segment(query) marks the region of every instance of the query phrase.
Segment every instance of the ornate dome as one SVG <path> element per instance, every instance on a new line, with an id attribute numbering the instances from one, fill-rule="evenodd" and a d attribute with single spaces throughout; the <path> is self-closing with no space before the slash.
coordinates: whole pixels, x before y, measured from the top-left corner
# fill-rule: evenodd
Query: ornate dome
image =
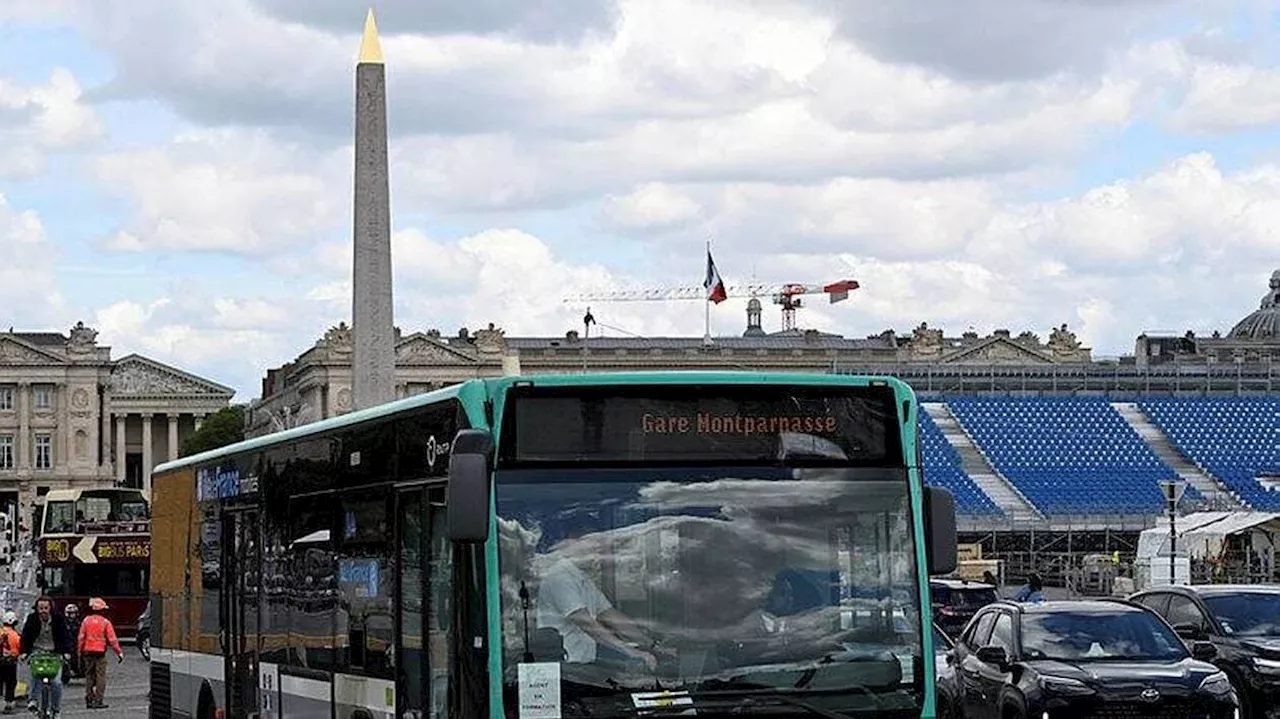
<path id="1" fill-rule="evenodd" d="M 1259 309 L 1244 318 L 1234 326 L 1230 333 L 1231 338 L 1270 340 L 1280 339 L 1280 290 L 1280 269 L 1272 273 L 1269 285 L 1269 291 L 1263 298 Z"/>

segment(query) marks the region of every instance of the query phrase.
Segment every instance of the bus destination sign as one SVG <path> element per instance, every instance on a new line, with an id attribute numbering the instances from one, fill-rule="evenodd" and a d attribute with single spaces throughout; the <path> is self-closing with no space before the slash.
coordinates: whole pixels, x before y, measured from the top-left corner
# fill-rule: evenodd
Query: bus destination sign
<path id="1" fill-rule="evenodd" d="M 514 388 L 505 413 L 500 462 L 508 466 L 656 463 L 663 464 L 732 462 L 765 463 L 789 462 L 830 465 L 898 465 L 902 464 L 894 391 L 888 386 L 761 386 L 708 385 L 702 386 L 662 386 Z"/>
<path id="2" fill-rule="evenodd" d="M 782 433 L 798 433 L 834 435 L 838 428 L 838 418 L 832 414 L 799 416 L 764 416 L 720 415 L 703 412 L 697 412 L 692 415 L 660 415 L 647 412 L 640 417 L 641 430 L 645 434 L 679 434 L 736 435 L 747 436 L 755 434 L 776 435 Z"/>
<path id="3" fill-rule="evenodd" d="M 150 539 L 145 537 L 110 537 L 88 536 L 86 537 L 69 537 L 47 538 L 42 541 L 40 547 L 40 557 L 43 564 L 94 563 L 146 563 L 150 561 Z"/>

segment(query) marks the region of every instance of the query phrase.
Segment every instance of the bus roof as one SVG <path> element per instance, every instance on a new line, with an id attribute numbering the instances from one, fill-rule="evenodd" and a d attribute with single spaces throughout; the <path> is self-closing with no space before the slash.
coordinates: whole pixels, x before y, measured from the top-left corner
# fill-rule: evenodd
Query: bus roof
<path id="1" fill-rule="evenodd" d="M 464 394 L 468 388 L 483 385 L 487 396 L 499 396 L 515 384 L 530 384 L 546 386 L 576 386 L 670 384 L 737 384 L 764 383 L 818 385 L 862 385 L 884 382 L 899 392 L 913 393 L 908 385 L 891 376 L 769 372 L 753 371 L 698 371 L 676 370 L 669 371 L 522 375 L 470 380 L 434 391 L 397 400 L 366 409 L 314 422 L 287 430 L 262 436 L 160 464 L 153 471 L 153 475 L 269 447 L 434 404 Z"/>
<path id="2" fill-rule="evenodd" d="M 42 498 L 45 502 L 64 501 L 78 501 L 86 492 L 103 493 L 125 493 L 141 495 L 145 499 L 147 494 L 143 489 L 123 487 L 103 487 L 101 488 L 83 488 L 50 490 Z"/>

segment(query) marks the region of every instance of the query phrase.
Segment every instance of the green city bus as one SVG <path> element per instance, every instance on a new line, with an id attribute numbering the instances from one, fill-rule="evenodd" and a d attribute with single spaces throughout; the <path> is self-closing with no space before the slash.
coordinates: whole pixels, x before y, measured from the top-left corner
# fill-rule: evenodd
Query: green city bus
<path id="1" fill-rule="evenodd" d="M 731 713 L 865 717 L 934 717 L 935 684 L 928 576 L 954 570 L 956 524 L 952 495 L 922 483 L 917 428 L 919 405 L 910 387 L 890 377 L 735 372 L 656 372 L 505 377 L 470 381 L 157 466 L 153 477 L 151 581 L 151 716 L 490 719 L 620 718 Z"/>

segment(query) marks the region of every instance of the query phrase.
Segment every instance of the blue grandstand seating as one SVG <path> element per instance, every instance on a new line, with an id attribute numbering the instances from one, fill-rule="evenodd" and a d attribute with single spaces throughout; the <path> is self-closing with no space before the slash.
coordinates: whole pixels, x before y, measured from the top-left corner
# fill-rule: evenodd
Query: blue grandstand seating
<path id="1" fill-rule="evenodd" d="M 1255 480 L 1261 474 L 1280 474 L 1280 399 L 1272 397 L 1226 397 L 1222 398 L 1153 398 L 1140 401 L 1138 406 L 1165 434 L 1177 450 L 1185 457 L 1219 480 L 1240 499 L 1256 510 L 1280 511 L 1280 492 L 1266 489 Z"/>
<path id="2" fill-rule="evenodd" d="M 957 513 L 970 515 L 999 516 L 1004 514 L 995 503 L 969 476 L 963 469 L 959 454 L 946 438 L 941 429 L 927 412 L 920 410 L 920 436 L 924 470 L 924 478 L 927 484 L 946 488 L 955 496 Z"/>
<path id="3" fill-rule="evenodd" d="M 1106 399 L 1087 397 L 954 398 L 947 404 L 994 467 L 1006 477 L 1045 515 L 1158 514 L 1165 507 L 1158 481 L 1177 478 L 1176 472 L 1164 463 Z M 1204 499 L 1189 486 L 1184 501 L 1195 502 Z"/>

